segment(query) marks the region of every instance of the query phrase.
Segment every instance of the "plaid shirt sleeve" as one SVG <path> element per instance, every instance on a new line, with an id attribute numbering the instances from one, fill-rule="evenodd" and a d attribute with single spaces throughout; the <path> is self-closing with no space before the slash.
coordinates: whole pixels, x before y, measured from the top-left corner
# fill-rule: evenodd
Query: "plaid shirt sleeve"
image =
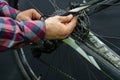
<path id="1" fill-rule="evenodd" d="M 10 48 L 14 47 L 18 47 L 22 45 L 23 46 L 31 42 L 38 41 L 36 40 L 42 39 L 44 38 L 45 32 L 45 26 L 44 21 L 40 20 L 41 21 L 35 20 L 37 21 L 33 20 L 35 21 L 23 21 L 19 22 L 15 20 L 14 19 L 19 11 L 18 11 L 13 8 L 9 7 L 5 1 L 4 0 L 0 0 L 0 16 L 3 16 L 1 17 L 0 18 L 0 51 L 3 51 Z"/>
<path id="2" fill-rule="evenodd" d="M 0 0 L 0 16 L 9 17 L 13 18 L 14 20 L 16 17 L 16 16 L 20 11 L 15 9 L 15 8 L 10 7 L 6 1 L 2 0 Z"/>
<path id="3" fill-rule="evenodd" d="M 24 21 L 18 22 L 12 19 L 13 18 L 4 17 L 0 17 L 0 51 L 3 51 L 14 46 L 15 47 L 17 46 L 18 48 L 21 44 L 22 46 L 27 44 L 31 42 L 34 42 L 40 39 L 43 39 L 45 34 L 45 26 L 44 21 Z"/>

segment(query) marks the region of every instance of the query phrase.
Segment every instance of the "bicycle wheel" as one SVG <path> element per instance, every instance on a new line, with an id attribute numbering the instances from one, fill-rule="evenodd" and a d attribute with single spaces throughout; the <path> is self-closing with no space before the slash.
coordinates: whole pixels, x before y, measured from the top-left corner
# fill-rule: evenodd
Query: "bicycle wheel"
<path id="1" fill-rule="evenodd" d="M 120 79 L 119 61 L 119 59 L 117 61 L 117 66 L 112 63 L 113 60 L 111 61 L 108 60 L 104 57 L 98 54 L 100 53 L 98 52 L 89 46 L 89 48 L 87 44 L 89 43 L 86 43 L 87 41 L 83 43 L 81 42 L 79 42 L 77 40 L 79 36 L 73 36 L 76 38 L 71 39 L 72 42 L 67 43 L 69 41 L 65 40 L 63 41 L 68 44 L 69 45 L 64 44 L 64 43 L 60 45 L 60 47 L 50 54 L 42 54 L 40 58 L 38 59 L 35 58 L 31 55 L 33 54 L 27 54 L 32 52 L 30 51 L 26 51 L 26 49 L 22 49 L 15 51 L 17 53 L 15 53 L 19 62 L 20 67 L 26 77 L 26 79 L 31 80 L 44 80 L 42 79 L 49 80 L 55 80 L 53 79 L 62 80 L 67 80 L 65 79 L 72 80 L 99 80 L 103 79 L 108 80 L 118 80 Z M 19 6 L 18 6 L 20 10 L 24 10 L 30 8 L 34 8 L 40 12 L 40 13 L 48 16 L 52 16 L 54 12 L 54 14 L 56 14 L 61 13 L 67 10 L 70 2 L 77 2 L 74 4 L 78 6 L 79 3 L 81 3 L 81 5 L 85 3 L 85 0 L 83 2 L 80 0 L 81 1 L 75 0 L 70 0 L 66 1 L 62 0 L 56 1 L 58 0 L 52 0 L 39 2 L 36 0 L 26 1 L 28 0 L 24 1 L 21 0 L 19 3 Z M 73 47 L 71 45 L 75 45 L 73 44 L 70 43 L 74 43 L 74 40 L 78 42 L 74 44 L 77 45 L 77 48 L 81 48 L 79 50 L 83 49 L 83 53 L 85 53 L 86 57 L 80 54 L 80 56 L 78 53 L 76 47 L 74 51 L 74 49 L 72 49 L 76 46 L 73 46 Z M 114 51 L 110 51 L 113 52 L 118 59 L 119 57 L 119 55 L 117 55 Z M 89 38 L 86 38 L 89 40 L 91 35 L 95 35 L 90 33 Z M 27 5 L 24 6 L 22 5 L 23 3 Z M 44 6 L 47 4 L 48 7 Z M 26 48 L 30 48 L 30 45 L 29 47 Z M 108 46 L 107 49 L 109 49 Z M 82 51 L 79 52 L 82 53 Z M 48 64 L 49 62 L 51 64 Z M 65 50 L 68 49 L 67 51 Z M 95 44 L 94 42 L 93 44 Z M 92 45 L 91 43 L 90 45 Z M 46 63 L 47 61 L 48 63 Z M 40 69 L 39 67 L 40 65 Z M 118 65 L 118 69 L 117 67 Z M 33 5 L 34 4 L 36 5 Z M 63 51 L 65 52 L 62 52 Z M 109 55 L 108 56 L 109 58 Z M 54 67 L 55 66 L 57 67 Z"/>

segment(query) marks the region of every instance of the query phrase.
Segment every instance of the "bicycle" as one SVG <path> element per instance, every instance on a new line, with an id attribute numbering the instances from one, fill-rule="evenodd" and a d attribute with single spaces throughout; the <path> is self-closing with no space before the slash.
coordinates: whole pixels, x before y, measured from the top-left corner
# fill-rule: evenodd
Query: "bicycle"
<path id="1" fill-rule="evenodd" d="M 104 8 L 106 8 L 114 4 L 120 2 L 117 0 L 94 0 L 90 2 L 87 3 L 85 0 L 83 0 L 83 2 L 78 3 L 73 3 L 71 4 L 73 9 L 80 6 L 80 7 L 84 6 L 83 7 L 89 4 L 94 1 L 99 1 L 98 2 L 94 4 L 94 7 L 92 4 L 89 9 L 89 6 L 88 6 L 79 13 L 80 14 L 79 17 L 83 19 L 81 21 L 81 19 L 79 20 L 80 22 L 78 26 L 82 26 L 74 30 L 74 31 L 71 35 L 71 36 L 64 40 L 62 41 L 71 47 L 81 55 L 78 55 L 82 58 L 83 56 L 86 60 L 84 62 L 88 61 L 88 65 L 92 65 L 90 66 L 96 69 L 93 69 L 103 74 L 108 77 L 105 79 L 112 80 L 116 80 L 120 79 L 120 58 L 118 54 L 116 53 L 106 45 L 100 40 L 96 37 L 102 38 L 101 37 L 97 35 L 98 36 L 93 35 L 96 33 L 91 32 L 91 30 L 89 28 L 89 16 L 94 13 L 95 13 Z M 21 48 L 20 50 L 15 50 L 15 55 L 19 65 L 23 73 L 27 80 L 43 80 L 41 76 L 42 75 L 36 75 L 33 68 L 30 67 L 32 66 L 28 64 L 30 64 L 27 60 L 25 52 L 24 54 L 24 49 Z M 52 65 L 47 63 L 42 59 L 39 58 L 40 55 L 38 54 L 34 54 L 34 56 L 37 56 L 40 60 L 40 61 L 46 65 L 50 68 L 56 71 L 62 75 L 64 75 L 64 79 L 73 80 L 78 80 L 80 79 L 76 79 L 70 75 L 66 73 L 58 68 L 57 68 Z M 56 5 L 56 1 L 54 0 L 49 0 L 54 8 L 56 12 L 52 13 L 52 15 L 45 14 L 48 16 L 52 16 L 57 14 L 62 15 L 67 12 L 64 10 L 63 10 Z M 94 73 L 92 73 L 91 69 L 87 69 L 90 73 L 88 73 L 89 79 L 89 80 L 93 79 L 98 80 Z M 52 49 L 56 48 L 58 46 L 56 41 L 52 42 L 55 43 L 52 47 L 54 48 L 50 48 L 51 50 L 48 49 L 48 52 L 53 51 Z M 41 41 L 37 43 L 34 44 L 42 44 Z M 91 6 L 93 10 L 94 9 L 95 10 L 91 11 Z M 80 32 L 82 32 L 82 34 L 77 34 Z M 35 7 L 33 6 L 33 8 L 37 8 Z M 34 3 L 35 0 L 33 0 Z M 98 3 L 100 1 L 102 2 Z M 47 50 L 47 48 L 44 49 Z M 39 11 L 38 8 L 37 10 Z M 42 14 L 41 11 L 40 13 Z M 61 41 L 60 44 L 61 46 Z M 89 76 L 94 76 L 92 77 Z M 73 1 L 75 2 L 75 0 Z M 70 13 L 72 13 L 71 11 Z M 86 67 L 88 68 L 88 66 Z M 110 73 L 111 71 L 111 75 Z M 105 5 L 107 6 L 104 6 Z M 76 16 L 76 13 L 75 14 Z M 90 74 L 92 75 L 89 75 Z"/>

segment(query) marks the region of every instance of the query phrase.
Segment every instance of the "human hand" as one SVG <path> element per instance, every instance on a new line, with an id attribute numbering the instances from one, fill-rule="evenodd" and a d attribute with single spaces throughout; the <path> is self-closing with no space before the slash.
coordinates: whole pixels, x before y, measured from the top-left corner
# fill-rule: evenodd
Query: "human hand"
<path id="1" fill-rule="evenodd" d="M 41 16 L 35 9 L 27 9 L 29 10 L 22 11 L 19 13 L 18 14 L 16 17 L 16 20 L 19 21 L 32 20 L 38 20 L 42 17 Z"/>
<path id="2" fill-rule="evenodd" d="M 77 18 L 75 17 L 72 16 L 74 15 L 70 15 L 66 16 L 59 16 L 49 17 L 49 18 L 45 20 L 46 28 L 46 33 L 45 38 L 50 40 L 53 39 L 63 39 L 67 37 L 74 29 L 76 26 Z"/>

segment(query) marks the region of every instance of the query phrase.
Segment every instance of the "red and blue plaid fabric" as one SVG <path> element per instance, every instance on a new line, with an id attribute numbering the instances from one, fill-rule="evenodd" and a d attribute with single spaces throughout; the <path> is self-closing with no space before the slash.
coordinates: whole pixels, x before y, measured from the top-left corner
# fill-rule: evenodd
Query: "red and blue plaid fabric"
<path id="1" fill-rule="evenodd" d="M 40 39 L 43 39 L 45 34 L 45 26 L 44 21 L 43 21 L 39 20 L 41 21 L 35 20 L 37 21 L 33 20 L 35 21 L 23 21 L 19 22 L 15 20 L 14 20 L 16 16 L 19 11 L 9 6 L 7 2 L 3 0 L 0 0 L 0 51 L 3 51 L 14 46 L 15 47 L 26 44 L 27 43 L 36 41 Z"/>

